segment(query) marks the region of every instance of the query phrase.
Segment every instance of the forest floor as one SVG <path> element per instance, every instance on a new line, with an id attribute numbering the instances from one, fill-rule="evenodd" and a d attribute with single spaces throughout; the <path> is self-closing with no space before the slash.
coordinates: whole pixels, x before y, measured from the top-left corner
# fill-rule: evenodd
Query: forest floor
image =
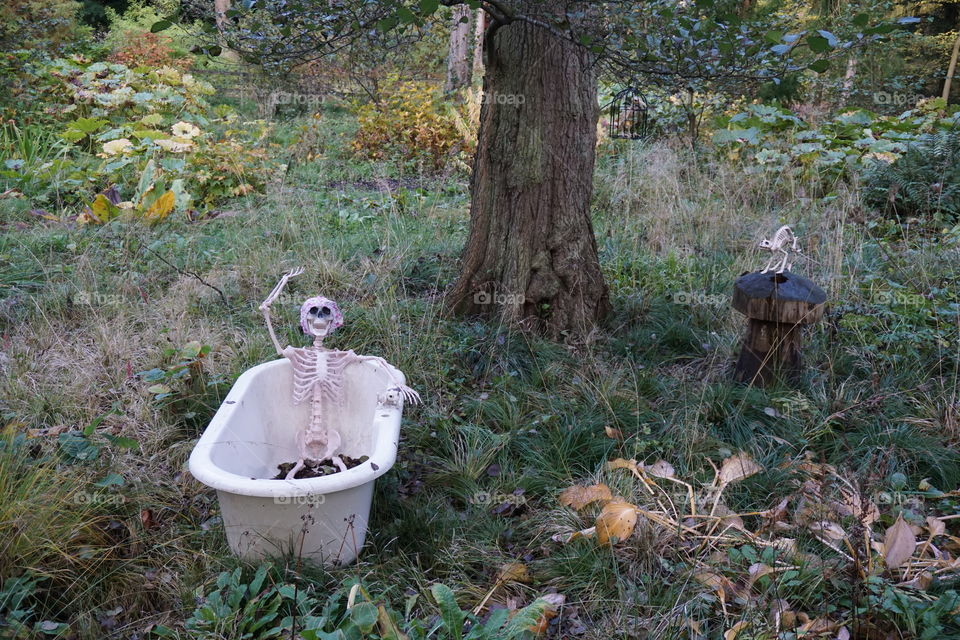
<path id="1" fill-rule="evenodd" d="M 397 466 L 378 481 L 367 545 L 356 565 L 335 569 L 305 568 L 294 557 L 275 561 L 269 575 L 323 595 L 353 576 L 406 616 L 435 616 L 429 585 L 443 581 L 466 610 L 481 604 L 516 608 L 547 592 L 565 595 L 565 606 L 546 631 L 550 637 L 725 637 L 775 638 L 777 629 L 840 630 L 898 629 L 904 638 L 940 624 L 940 637 L 954 637 L 956 572 L 924 550 L 900 567 L 882 569 L 875 544 L 902 514 L 923 544 L 928 518 L 957 514 L 960 477 L 958 250 L 935 229 L 898 226 L 863 208 L 854 189 L 836 184 L 831 194 L 690 152 L 677 143 L 632 143 L 603 151 L 595 183 L 595 232 L 614 310 L 596 333 L 575 344 L 556 344 L 479 319 L 451 317 L 440 295 L 453 280 L 468 226 L 468 183 L 462 175 L 416 179 L 348 154 L 346 119 L 320 160 L 293 165 L 284 184 L 200 221 L 170 220 L 153 227 L 118 222 L 90 229 L 45 222 L 9 207 L 0 214 L 0 424 L 6 426 L 0 454 L 0 576 L 28 575 L 38 580 L 28 604 L 35 619 L 68 624 L 78 638 L 145 637 L 150 625 L 180 626 L 222 571 L 239 566 L 226 547 L 214 492 L 193 480 L 185 466 L 192 447 L 237 375 L 275 356 L 257 306 L 284 271 L 301 264 L 307 271 L 291 285 L 295 296 L 323 294 L 338 301 L 346 319 L 329 344 L 383 357 L 404 371 L 425 404 L 406 407 Z M 826 289 L 830 311 L 805 337 L 806 372 L 796 386 L 761 389 L 733 383 L 730 375 L 746 322 L 729 304 L 734 278 L 765 264 L 756 241 L 788 222 L 801 238 L 805 254 L 794 268 Z M 601 482 L 645 511 L 675 515 L 680 527 L 641 516 L 633 535 L 611 547 L 569 534 L 593 526 L 600 503 L 575 510 L 557 501 L 564 488 Z M 617 458 L 649 464 L 664 460 L 689 487 L 661 501 L 657 477 L 605 466 Z M 716 470 L 734 454 L 750 458 L 761 470 L 717 491 Z M 293 304 L 276 308 L 281 340 L 301 344 Z M 718 518 L 719 527 L 690 529 L 688 496 Z M 949 559 L 960 556 L 957 537 L 939 536 L 933 545 Z M 960 519 L 946 519 L 946 533 L 960 537 Z M 849 504 L 878 505 L 867 519 Z M 814 503 L 830 516 L 802 516 Z"/>

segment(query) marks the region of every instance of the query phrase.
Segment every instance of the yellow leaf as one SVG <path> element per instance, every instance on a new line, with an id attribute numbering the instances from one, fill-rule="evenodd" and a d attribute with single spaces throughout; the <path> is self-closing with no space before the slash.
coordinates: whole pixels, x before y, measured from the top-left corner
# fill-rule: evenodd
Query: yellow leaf
<path id="1" fill-rule="evenodd" d="M 606 435 L 610 438 L 621 441 L 623 440 L 622 432 L 618 429 L 606 425 L 605 430 Z"/>
<path id="2" fill-rule="evenodd" d="M 168 190 L 163 194 L 144 212 L 143 217 L 148 220 L 155 221 L 161 220 L 169 214 L 173 209 L 175 202 L 175 194 Z"/>
<path id="3" fill-rule="evenodd" d="M 725 485 L 753 475 L 763 469 L 745 453 L 741 453 L 729 457 L 725 459 L 717 475 L 717 480 L 720 485 Z"/>
<path id="4" fill-rule="evenodd" d="M 597 501 L 609 502 L 612 498 L 611 492 L 608 486 L 604 484 L 597 484 L 589 486 L 575 486 L 567 488 L 560 494 L 559 501 L 562 506 L 569 506 L 576 510 L 578 510 L 591 503 Z"/>
<path id="5" fill-rule="evenodd" d="M 602 546 L 626 540 L 633 533 L 637 520 L 636 506 L 617 498 L 605 505 L 595 523 L 598 541 Z"/>
<path id="6" fill-rule="evenodd" d="M 497 581 L 500 584 L 511 582 L 529 583 L 531 580 L 527 566 L 522 563 L 508 563 L 502 566 Z"/>
<path id="7" fill-rule="evenodd" d="M 888 569 L 896 569 L 906 562 L 914 553 L 916 546 L 916 539 L 912 530 L 900 515 L 895 523 L 886 531 L 884 541 L 884 555 Z"/>
<path id="8" fill-rule="evenodd" d="M 380 636 L 386 640 L 407 640 L 407 636 L 401 632 L 399 628 L 388 613 L 383 605 L 378 605 L 378 624 L 380 632 Z"/>
<path id="9" fill-rule="evenodd" d="M 739 632 L 749 625 L 749 621 L 742 621 L 735 624 L 735 625 L 725 632 L 724 636 L 724 640 L 735 640 L 735 639 Z"/>
<path id="10" fill-rule="evenodd" d="M 96 196 L 90 206 L 90 210 L 96 220 L 101 223 L 107 222 L 120 213 L 120 209 L 111 202 L 105 195 L 101 193 Z"/>
<path id="11" fill-rule="evenodd" d="M 607 470 L 626 469 L 630 470 L 637 477 L 643 479 L 638 468 L 638 463 L 634 460 L 628 460 L 621 458 L 620 458 L 607 462 Z"/>

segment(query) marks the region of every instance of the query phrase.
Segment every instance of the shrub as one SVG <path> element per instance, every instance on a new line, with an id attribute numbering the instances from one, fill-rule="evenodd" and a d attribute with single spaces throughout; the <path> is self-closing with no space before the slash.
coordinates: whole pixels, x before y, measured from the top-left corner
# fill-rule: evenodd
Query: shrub
<path id="1" fill-rule="evenodd" d="M 946 131 L 926 136 L 909 146 L 904 154 L 891 162 L 875 161 L 864 174 L 864 197 L 867 203 L 900 217 L 916 217 L 950 221 L 960 217 L 960 131 Z"/>
<path id="2" fill-rule="evenodd" d="M 192 206 L 213 207 L 227 198 L 261 190 L 275 166 L 268 152 L 270 127 L 264 122 L 242 122 L 228 110 L 221 110 L 216 118 L 206 100 L 213 87 L 171 67 L 133 69 L 118 63 L 94 62 L 78 57 L 45 64 L 34 88 L 35 100 L 47 106 L 39 117 L 58 134 L 67 151 L 57 151 L 54 165 L 26 157 L 12 136 L 0 160 L 0 188 L 19 188 L 27 197 L 43 200 L 51 190 L 65 197 L 66 203 L 87 202 L 91 204 L 79 217 L 80 222 L 95 223 L 126 215 L 156 221 L 173 211 L 186 211 Z M 37 175 L 49 177 L 49 184 L 29 188 Z"/>
<path id="3" fill-rule="evenodd" d="M 870 168 L 878 161 L 893 162 L 931 133 L 956 129 L 960 124 L 960 110 L 954 107 L 948 108 L 942 99 L 931 99 L 897 116 L 881 116 L 866 110 L 847 111 L 814 127 L 785 108 L 766 105 L 751 105 L 741 112 L 718 120 L 720 127 L 713 136 L 713 141 L 728 157 L 747 163 L 749 170 L 796 174 L 805 179 L 827 182 L 845 178 Z"/>
<path id="4" fill-rule="evenodd" d="M 18 50 L 39 50 L 49 53 L 60 51 L 64 45 L 76 38 L 78 30 L 76 15 L 80 7 L 79 3 L 74 0 L 5 0 L 0 6 L 0 52 L 8 52 Z"/>
<path id="5" fill-rule="evenodd" d="M 193 62 L 191 57 L 176 55 L 171 44 L 171 40 L 168 36 L 147 32 L 128 31 L 124 34 L 123 43 L 115 49 L 108 59 L 112 62 L 120 63 L 131 68 L 142 67 L 170 67 L 183 71 L 188 70 Z"/>
<path id="6" fill-rule="evenodd" d="M 453 114 L 454 107 L 443 101 L 438 88 L 431 83 L 419 81 L 394 82 L 383 90 L 383 99 L 378 103 L 364 104 L 357 109 L 359 127 L 352 144 L 357 153 L 371 159 L 407 162 L 436 171 L 451 163 L 463 166 L 465 157 L 473 151 L 457 126 L 458 118 Z"/>

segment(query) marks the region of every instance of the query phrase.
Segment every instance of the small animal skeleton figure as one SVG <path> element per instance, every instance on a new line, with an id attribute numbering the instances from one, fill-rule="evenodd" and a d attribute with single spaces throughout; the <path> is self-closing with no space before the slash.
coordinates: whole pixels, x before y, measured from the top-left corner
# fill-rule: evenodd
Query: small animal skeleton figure
<path id="1" fill-rule="evenodd" d="M 311 402 L 310 420 L 306 428 L 297 434 L 299 460 L 284 478 L 291 481 L 308 462 L 314 464 L 330 458 L 341 472 L 347 470 L 340 456 L 341 435 L 330 423 L 331 418 L 338 414 L 343 402 L 343 374 L 347 365 L 357 362 L 371 362 L 382 366 L 398 386 L 387 390 L 383 397 L 395 406 L 401 406 L 401 399 L 415 403 L 420 402 L 419 393 L 400 383 L 394 367 L 380 357 L 356 355 L 352 350 L 344 351 L 332 350 L 323 346 L 323 339 L 343 323 L 342 314 L 334 301 L 319 296 L 309 298 L 301 306 L 300 325 L 305 334 L 314 338 L 311 347 L 281 347 L 273 328 L 269 309 L 280 295 L 289 280 L 303 273 L 303 268 L 297 268 L 284 275 L 267 298 L 259 307 L 266 321 L 269 334 L 278 354 L 290 360 L 294 374 L 293 403 L 298 404 L 309 398 Z"/>
<path id="2" fill-rule="evenodd" d="M 788 262 L 790 258 L 790 252 L 803 253 L 798 244 L 798 240 L 790 227 L 785 225 L 781 227 L 776 231 L 771 240 L 762 239 L 758 245 L 759 248 L 770 251 L 772 255 L 761 273 L 766 273 L 772 270 L 775 261 L 780 260 L 775 274 L 780 274 L 791 268 L 792 264 Z M 783 255 L 777 255 L 778 252 Z"/>

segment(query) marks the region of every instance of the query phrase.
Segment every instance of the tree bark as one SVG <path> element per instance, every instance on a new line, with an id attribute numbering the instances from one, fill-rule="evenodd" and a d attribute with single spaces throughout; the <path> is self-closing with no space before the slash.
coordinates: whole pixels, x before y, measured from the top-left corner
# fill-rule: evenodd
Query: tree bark
<path id="1" fill-rule="evenodd" d="M 601 273 L 590 214 L 598 112 L 596 78 L 588 51 L 527 22 L 517 21 L 495 29 L 488 45 L 480 128 L 471 184 L 471 222 L 460 275 L 447 300 L 457 313 L 495 315 L 506 321 L 531 325 L 553 337 L 585 335 L 609 309 L 609 294 Z"/>
<path id="2" fill-rule="evenodd" d="M 473 45 L 473 76 L 481 76 L 484 71 L 483 53 L 485 32 L 487 25 L 487 13 L 481 9 L 477 9 L 475 16 L 475 29 Z"/>
<path id="3" fill-rule="evenodd" d="M 446 92 L 452 92 L 470 84 L 472 79 L 471 73 L 472 39 L 473 35 L 472 16 L 472 11 L 468 5 L 458 5 L 453 8 L 451 21 L 448 54 L 447 77 L 445 88 Z"/>
<path id="4" fill-rule="evenodd" d="M 959 35 L 954 44 L 942 94 L 944 100 L 949 103 L 950 94 L 952 81 L 954 76 L 960 51 L 960 37 Z"/>
<path id="5" fill-rule="evenodd" d="M 218 31 L 222 32 L 225 26 L 226 12 L 230 10 L 231 6 L 230 0 L 214 0 L 215 20 Z"/>

